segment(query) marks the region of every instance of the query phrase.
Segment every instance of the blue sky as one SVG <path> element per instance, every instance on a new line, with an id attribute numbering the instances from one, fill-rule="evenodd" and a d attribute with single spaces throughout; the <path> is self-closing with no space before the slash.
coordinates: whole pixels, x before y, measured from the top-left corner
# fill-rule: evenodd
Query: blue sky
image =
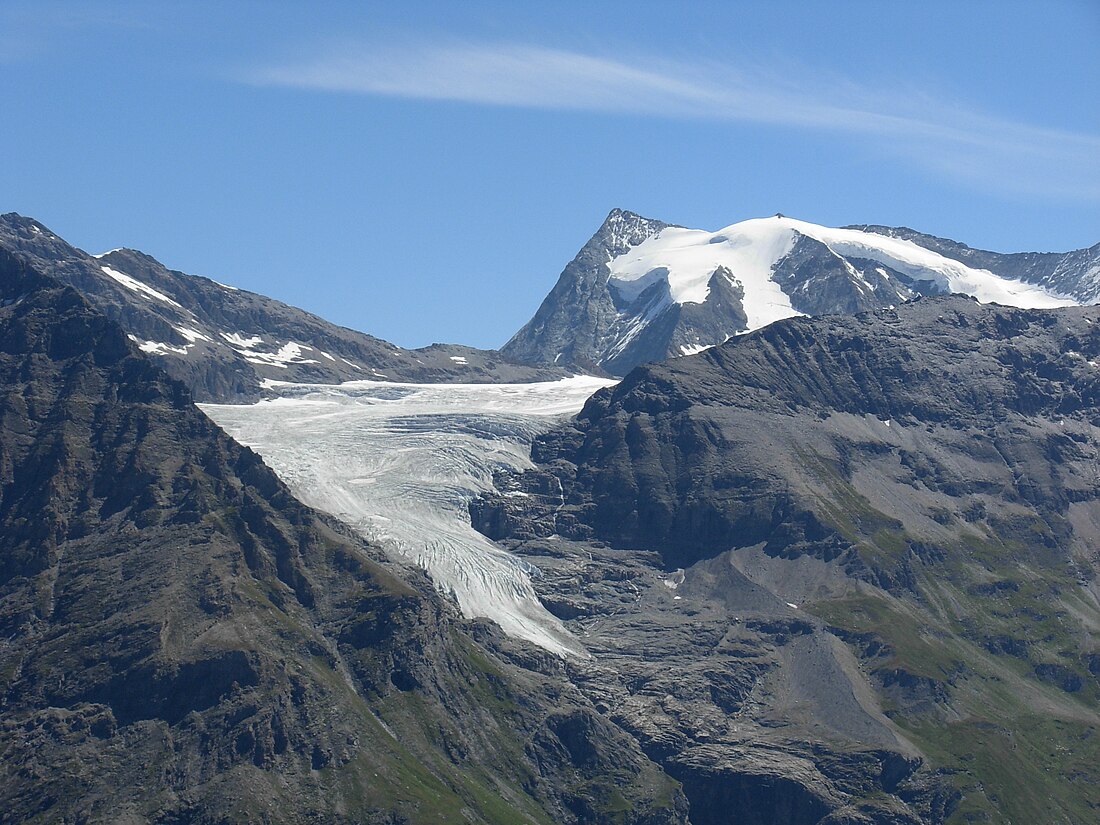
<path id="1" fill-rule="evenodd" d="M 406 346 L 449 341 L 496 347 L 529 318 L 562 269 L 614 206 L 706 230 L 778 211 L 829 226 L 868 222 L 904 225 L 998 251 L 1072 250 L 1100 240 L 1100 1 L 971 2 L 549 3 L 29 2 L 6 0 L 0 6 L 0 82 L 4 112 L 0 135 L 0 210 L 30 214 L 92 253 L 123 245 L 140 248 L 173 267 L 258 291 Z"/>

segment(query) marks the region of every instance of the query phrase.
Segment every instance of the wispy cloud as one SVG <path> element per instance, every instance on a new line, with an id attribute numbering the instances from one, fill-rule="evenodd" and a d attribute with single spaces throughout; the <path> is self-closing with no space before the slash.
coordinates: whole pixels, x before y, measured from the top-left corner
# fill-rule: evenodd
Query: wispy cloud
<path id="1" fill-rule="evenodd" d="M 246 79 L 255 84 L 418 99 L 460 101 L 474 104 L 748 122 L 840 133 L 859 138 L 952 178 L 1002 190 L 1061 197 L 1100 199 L 1100 136 L 1048 129 L 983 113 L 912 90 L 881 90 L 846 79 L 808 72 L 779 75 L 722 64 L 618 59 L 529 45 L 450 43 L 377 47 L 342 47 L 299 62 L 265 67 L 249 72 Z"/>

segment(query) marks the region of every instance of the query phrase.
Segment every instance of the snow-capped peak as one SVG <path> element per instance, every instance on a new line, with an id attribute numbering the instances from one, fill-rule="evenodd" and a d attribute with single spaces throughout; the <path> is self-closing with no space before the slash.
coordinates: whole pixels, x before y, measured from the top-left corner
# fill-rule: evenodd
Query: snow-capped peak
<path id="1" fill-rule="evenodd" d="M 708 299 L 711 278 L 718 269 L 728 270 L 745 291 L 743 303 L 750 330 L 786 317 L 802 314 L 793 307 L 790 298 L 772 278 L 777 264 L 790 253 L 800 235 L 819 241 L 840 257 L 870 259 L 917 280 L 934 280 L 943 291 L 969 294 L 984 302 L 994 302 L 1013 306 L 1043 308 L 1072 305 L 1077 302 L 1036 286 L 970 267 L 905 240 L 858 230 L 831 228 L 777 215 L 736 223 L 714 232 L 669 226 L 609 262 L 609 284 L 625 302 L 631 302 L 656 281 L 666 280 L 671 300 L 678 304 L 701 304 Z"/>

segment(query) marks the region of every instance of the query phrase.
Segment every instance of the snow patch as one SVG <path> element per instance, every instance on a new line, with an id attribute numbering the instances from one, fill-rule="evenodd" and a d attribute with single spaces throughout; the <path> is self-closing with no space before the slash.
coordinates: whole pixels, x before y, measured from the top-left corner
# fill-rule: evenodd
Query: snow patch
<path id="1" fill-rule="evenodd" d="M 467 365 L 467 361 L 466 357 L 462 356 L 450 356 L 450 360 L 451 360 L 457 364 L 462 365 Z"/>
<path id="2" fill-rule="evenodd" d="M 181 305 L 169 297 L 130 276 L 102 264 L 101 270 L 108 276 L 123 286 L 142 295 L 147 298 L 152 298 L 182 309 Z"/>
<path id="3" fill-rule="evenodd" d="M 224 339 L 236 348 L 243 349 L 250 349 L 259 345 L 263 344 L 263 339 L 260 335 L 255 335 L 248 338 L 243 337 L 243 334 L 237 333 L 223 333 L 221 335 Z"/>
<path id="4" fill-rule="evenodd" d="M 180 355 L 187 355 L 190 345 L 186 345 L 182 347 L 177 347 L 167 343 L 151 341 L 143 341 L 138 344 L 140 350 L 149 354 L 161 355 L 170 353 Z"/>
<path id="5" fill-rule="evenodd" d="M 291 364 L 315 364 L 319 362 L 314 359 L 303 358 L 303 346 L 295 342 L 288 342 L 279 348 L 276 352 L 268 353 L 251 350 L 236 350 L 248 363 L 270 366 L 286 369 Z"/>
<path id="6" fill-rule="evenodd" d="M 683 345 L 680 347 L 681 355 L 686 356 L 697 354 L 711 348 L 713 344 L 708 345 L 700 344 L 694 345 Z"/>
<path id="7" fill-rule="evenodd" d="M 175 326 L 173 328 L 178 332 L 192 344 L 199 340 L 213 343 L 213 340 L 206 335 L 189 327 Z"/>

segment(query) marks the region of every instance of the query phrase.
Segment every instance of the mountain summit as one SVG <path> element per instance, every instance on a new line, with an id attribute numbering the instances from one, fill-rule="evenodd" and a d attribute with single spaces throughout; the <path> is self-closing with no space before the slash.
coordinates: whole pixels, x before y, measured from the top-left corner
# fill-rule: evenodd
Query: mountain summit
<path id="1" fill-rule="evenodd" d="M 1051 308 L 1095 301 L 1100 273 L 1100 246 L 1065 254 L 1035 253 L 1012 255 L 985 252 L 908 230 L 873 226 L 829 228 L 779 215 L 744 221 L 713 232 L 670 225 L 615 209 L 561 276 L 534 316 L 501 350 L 505 355 L 527 363 L 599 368 L 620 376 L 639 364 L 697 352 L 739 334 L 790 316 L 856 312 L 895 305 L 921 296 L 962 293 L 986 302 L 1026 308 Z"/>

